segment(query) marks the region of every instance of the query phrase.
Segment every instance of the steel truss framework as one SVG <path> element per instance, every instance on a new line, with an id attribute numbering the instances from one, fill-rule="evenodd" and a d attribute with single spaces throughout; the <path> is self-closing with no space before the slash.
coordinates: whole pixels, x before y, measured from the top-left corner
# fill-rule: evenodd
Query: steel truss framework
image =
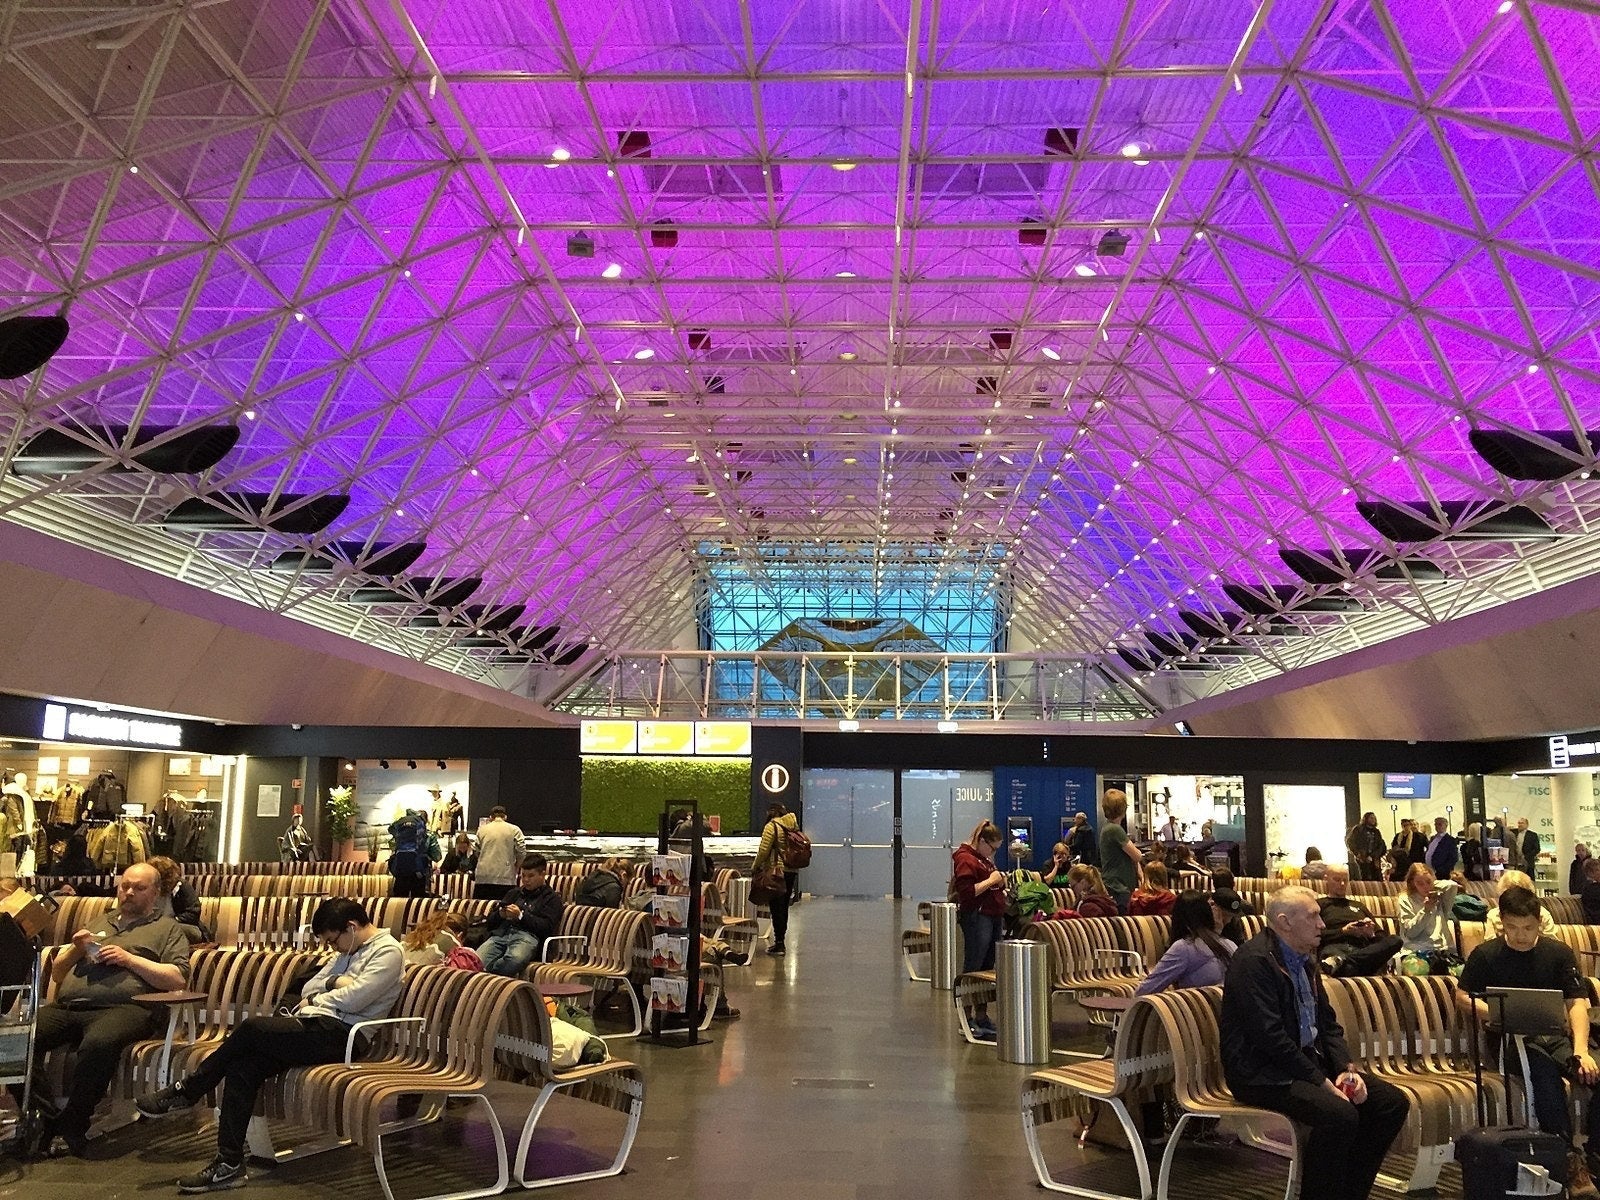
<path id="1" fill-rule="evenodd" d="M 525 6 L 497 0 L 0 1 L 0 316 L 68 310 L 72 338 L 47 368 L 0 386 L 0 467 L 42 430 L 60 431 L 105 461 L 53 480 L 11 480 L 0 514 L 463 673 L 552 698 L 589 671 L 512 668 L 477 610 L 427 634 L 405 627 L 424 602 L 354 612 L 347 601 L 370 553 L 329 574 L 264 572 L 284 549 L 426 540 L 417 577 L 482 577 L 474 605 L 525 605 L 526 621 L 599 658 L 672 643 L 709 578 L 696 547 L 714 539 L 757 574 L 771 539 L 847 541 L 883 557 L 904 544 L 1005 551 L 1012 643 L 1124 665 L 1110 651 L 1184 633 L 1184 614 L 1229 621 L 1225 584 L 1296 584 L 1274 633 L 1238 632 L 1246 657 L 1219 657 L 1205 635 L 1144 682 L 1165 703 L 1274 674 L 1594 571 L 1592 403 L 1600 377 L 1600 7 L 1588 0 L 1107 0 L 714 1 Z M 239 446 L 208 472 L 156 477 L 131 462 L 143 428 L 169 439 L 217 421 L 241 425 Z M 1467 443 L 1470 430 L 1556 431 L 1557 478 L 1519 483 L 1494 473 Z M 336 521 L 312 536 L 275 534 L 228 493 L 352 497 Z M 1476 501 L 1398 545 L 1356 515 L 1358 500 Z M 1282 548 L 1374 550 L 1332 583 L 1300 586 L 1278 558 Z M 1513 503 L 1535 507 L 1561 536 L 1553 541 L 1456 540 Z M 196 496 L 252 519 L 257 532 L 163 532 L 161 517 Z M 1338 590 L 1363 602 L 1353 616 L 1306 616 L 1304 604 Z M 1378 577 L 1399 558 L 1437 564 L 1447 581 Z M 569 255 L 572 234 L 592 240 L 594 257 Z"/>
<path id="2" fill-rule="evenodd" d="M 880 653 L 678 652 L 654 655 L 612 656 L 598 662 L 563 696 L 562 709 L 581 716 L 690 720 L 806 720 L 1006 722 L 1043 722 L 1061 724 L 1150 722 L 1159 711 L 1142 693 L 1090 661 L 1061 655 L 907 655 Z"/>

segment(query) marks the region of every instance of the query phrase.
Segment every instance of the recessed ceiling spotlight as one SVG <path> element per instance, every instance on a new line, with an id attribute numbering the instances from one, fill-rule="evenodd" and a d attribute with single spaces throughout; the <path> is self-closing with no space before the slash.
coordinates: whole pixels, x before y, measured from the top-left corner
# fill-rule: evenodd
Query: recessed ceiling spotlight
<path id="1" fill-rule="evenodd" d="M 1126 143 L 1120 148 L 1120 152 L 1123 157 L 1131 159 L 1137 159 L 1144 151 L 1144 147 L 1139 143 L 1135 141 L 1131 141 Z"/>
<path id="2" fill-rule="evenodd" d="M 1513 0 L 1502 0 L 1496 10 L 1498 15 L 1506 15 L 1514 8 Z"/>
<path id="3" fill-rule="evenodd" d="M 1041 354 L 1046 358 L 1052 361 L 1059 361 L 1061 357 L 1060 353 L 1055 348 L 1046 346 L 1041 349 Z"/>
<path id="4" fill-rule="evenodd" d="M 566 147 L 558 146 L 551 151 L 550 157 L 557 162 L 565 162 L 571 158 L 571 152 Z"/>
<path id="5" fill-rule="evenodd" d="M 1539 364 L 1528 364 L 1526 371 L 1527 375 L 1532 375 L 1538 373 L 1540 369 Z"/>
<path id="6" fill-rule="evenodd" d="M 1098 272 L 1094 264 L 1087 262 L 1080 262 L 1073 267 L 1073 273 L 1079 277 L 1087 278 L 1096 276 Z"/>
<path id="7" fill-rule="evenodd" d="M 243 412 L 244 419 L 254 421 L 257 416 L 256 410 L 252 409 L 248 409 Z"/>
<path id="8" fill-rule="evenodd" d="M 847 266 L 835 272 L 835 278 L 853 278 L 857 277 L 855 272 L 851 270 Z"/>
<path id="9" fill-rule="evenodd" d="M 855 361 L 857 357 L 857 353 L 853 350 L 849 349 L 839 351 L 838 358 L 842 361 Z"/>
<path id="10" fill-rule="evenodd" d="M 655 352 L 652 348 L 646 347 L 636 351 L 633 356 L 635 360 L 647 360 L 654 357 Z"/>
<path id="11" fill-rule="evenodd" d="M 624 271 L 620 263 L 612 262 L 605 267 L 602 272 L 602 277 L 608 279 L 614 279 L 619 278 Z"/>
<path id="12" fill-rule="evenodd" d="M 840 172 L 848 172 L 854 170 L 858 164 L 852 161 L 844 160 L 835 161 L 830 164 L 833 170 Z"/>

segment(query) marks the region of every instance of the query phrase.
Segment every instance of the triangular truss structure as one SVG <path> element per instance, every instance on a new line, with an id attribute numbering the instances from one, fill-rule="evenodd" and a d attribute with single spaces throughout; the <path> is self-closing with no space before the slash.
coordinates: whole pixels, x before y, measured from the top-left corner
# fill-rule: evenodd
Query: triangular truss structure
<path id="1" fill-rule="evenodd" d="M 545 694 L 631 652 L 679 646 L 712 582 L 700 546 L 759 565 L 773 542 L 1005 556 L 1009 647 L 1079 657 L 1127 678 L 1158 707 L 1267 676 L 1590 573 L 1600 350 L 1600 7 L 1588 0 L 1108 0 L 897 0 L 873 5 L 804 0 L 522 5 L 496 0 L 116 0 L 0 2 L 0 357 L 21 317 L 65 313 L 72 330 L 48 364 L 0 384 L 0 515 L 477 678 Z"/>

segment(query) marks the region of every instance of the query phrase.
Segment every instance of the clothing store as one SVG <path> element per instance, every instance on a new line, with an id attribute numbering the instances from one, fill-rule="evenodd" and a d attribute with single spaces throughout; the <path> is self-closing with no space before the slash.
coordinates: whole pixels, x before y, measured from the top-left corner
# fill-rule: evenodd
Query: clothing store
<path id="1" fill-rule="evenodd" d="M 235 759 L 190 750 L 192 724 L 167 716 L 88 705 L 6 697 L 0 709 L 0 843 L 0 875 L 111 873 L 160 853 L 182 862 L 217 861 Z"/>

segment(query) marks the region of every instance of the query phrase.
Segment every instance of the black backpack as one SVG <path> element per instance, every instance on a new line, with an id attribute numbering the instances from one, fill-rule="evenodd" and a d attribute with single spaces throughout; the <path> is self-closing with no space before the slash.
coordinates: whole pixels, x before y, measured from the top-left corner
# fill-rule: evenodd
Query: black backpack
<path id="1" fill-rule="evenodd" d="M 388 861 L 388 869 L 391 875 L 398 878 L 406 878 L 428 874 L 431 865 L 426 846 L 427 829 L 420 817 L 409 815 L 390 825 L 390 832 L 396 841 Z"/>

